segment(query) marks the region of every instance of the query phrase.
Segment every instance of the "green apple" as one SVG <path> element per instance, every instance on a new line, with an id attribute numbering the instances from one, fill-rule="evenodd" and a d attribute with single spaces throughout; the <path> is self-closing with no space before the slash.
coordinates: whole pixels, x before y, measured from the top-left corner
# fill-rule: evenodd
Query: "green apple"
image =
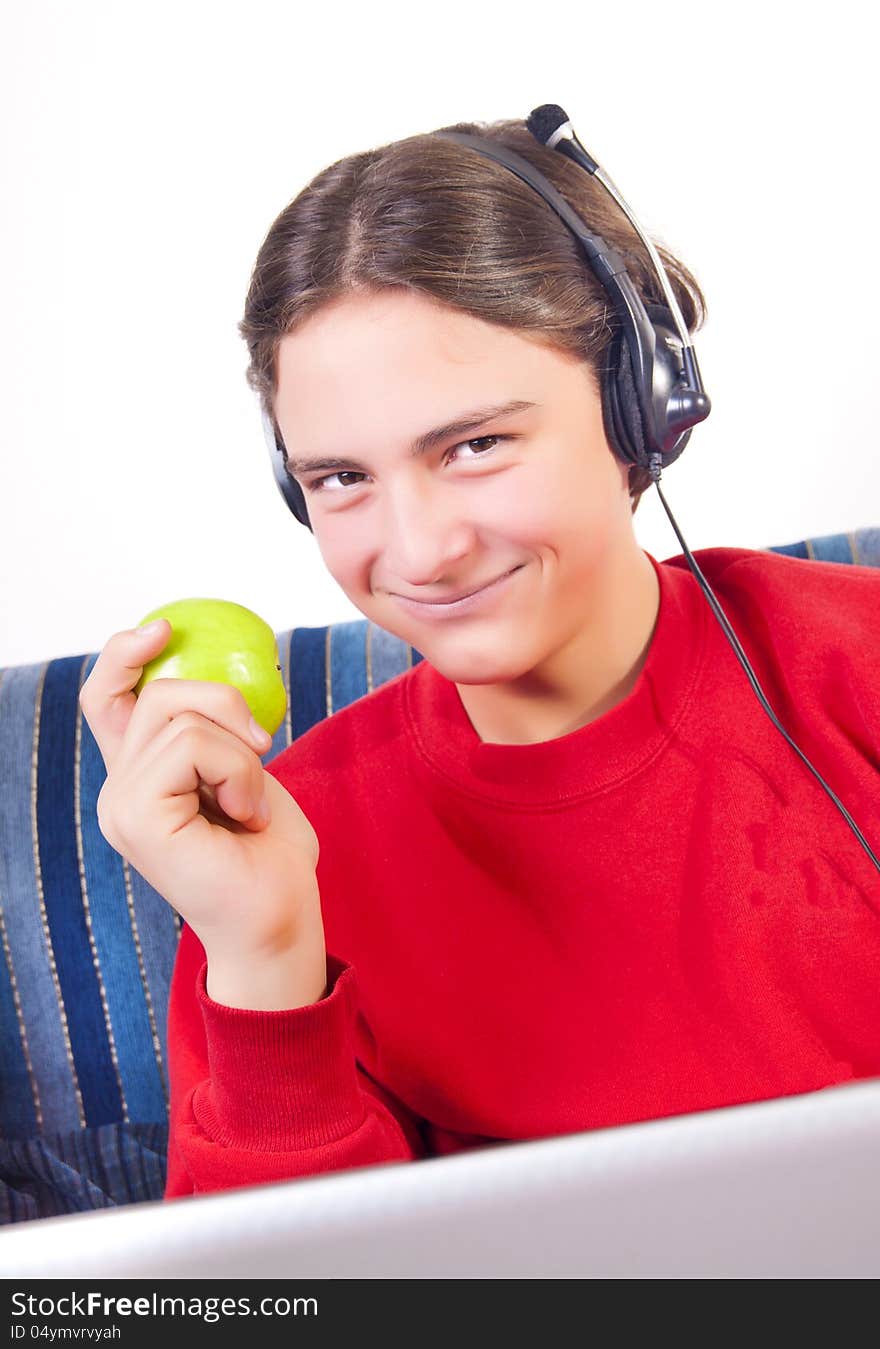
<path id="1" fill-rule="evenodd" d="M 287 703 L 275 633 L 271 627 L 253 611 L 236 603 L 214 598 L 191 598 L 174 601 L 154 609 L 141 620 L 139 626 L 157 619 L 165 619 L 171 624 L 172 634 L 158 656 L 146 664 L 134 691 L 137 695 L 147 683 L 156 678 L 174 678 L 227 683 L 239 689 L 256 721 L 273 736 L 284 719 Z"/>

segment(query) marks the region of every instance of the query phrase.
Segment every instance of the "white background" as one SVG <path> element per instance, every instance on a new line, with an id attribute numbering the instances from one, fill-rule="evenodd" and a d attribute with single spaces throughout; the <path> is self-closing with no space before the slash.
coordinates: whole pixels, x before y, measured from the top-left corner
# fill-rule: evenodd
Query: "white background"
<path id="1" fill-rule="evenodd" d="M 744 1 L 733 6 L 631 0 L 625 7 L 564 2 L 549 9 L 505 4 L 322 6 L 316 15 L 280 1 L 159 0 L 138 8 L 102 0 L 31 0 L 7 9 L 0 44 L 0 235 L 1 665 L 93 651 L 162 602 L 206 594 L 247 604 L 278 630 L 362 617 L 326 573 L 314 539 L 288 512 L 273 482 L 254 395 L 245 383 L 246 347 L 236 331 L 256 253 L 272 220 L 322 167 L 351 153 L 455 121 L 524 117 L 541 102 L 558 102 L 648 228 L 692 267 L 708 298 L 710 320 L 696 344 L 714 411 L 661 484 L 690 549 L 719 545 L 757 547 L 880 524 L 880 461 L 876 446 L 876 56 L 871 9 L 860 0 L 821 5 Z M 658 559 L 682 551 L 653 488 L 635 516 L 638 541 Z"/>

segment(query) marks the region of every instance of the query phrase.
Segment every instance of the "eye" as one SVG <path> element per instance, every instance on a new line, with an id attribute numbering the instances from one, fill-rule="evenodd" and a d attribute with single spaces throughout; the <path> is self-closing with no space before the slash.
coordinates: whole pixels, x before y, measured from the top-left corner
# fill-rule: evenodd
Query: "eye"
<path id="1" fill-rule="evenodd" d="M 357 482 L 347 484 L 342 482 L 343 479 L 362 479 L 365 475 L 357 471 L 351 470 L 342 470 L 313 480 L 305 485 L 308 492 L 313 493 L 325 490 L 329 490 L 335 494 L 340 495 L 361 485 Z M 455 451 L 465 446 L 473 446 L 488 442 L 499 442 L 511 439 L 511 436 L 497 435 L 488 435 L 478 438 L 460 442 L 447 451 L 446 459 L 451 458 Z M 325 485 L 335 478 L 339 480 L 342 489 L 336 488 L 326 489 Z M 489 451 L 484 451 L 469 458 L 484 457 L 495 447 L 493 445 Z"/>
<path id="2" fill-rule="evenodd" d="M 450 455 L 463 446 L 474 445 L 478 445 L 483 442 L 494 441 L 498 442 L 506 438 L 505 437 L 496 435 L 490 435 L 461 442 L 452 448 Z M 479 455 L 475 457 L 485 457 L 485 455 Z"/>

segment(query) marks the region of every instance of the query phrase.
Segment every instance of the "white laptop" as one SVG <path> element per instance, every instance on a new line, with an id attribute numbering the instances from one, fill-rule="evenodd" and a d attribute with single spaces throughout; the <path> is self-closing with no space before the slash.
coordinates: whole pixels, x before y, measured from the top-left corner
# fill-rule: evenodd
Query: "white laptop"
<path id="1" fill-rule="evenodd" d="M 386 1164 L 210 1195 L 16 1224 L 0 1231 L 0 1276 L 7 1278 L 283 1279 L 334 1278 L 880 1278 L 880 1078 L 793 1097 L 422 1161 Z"/>

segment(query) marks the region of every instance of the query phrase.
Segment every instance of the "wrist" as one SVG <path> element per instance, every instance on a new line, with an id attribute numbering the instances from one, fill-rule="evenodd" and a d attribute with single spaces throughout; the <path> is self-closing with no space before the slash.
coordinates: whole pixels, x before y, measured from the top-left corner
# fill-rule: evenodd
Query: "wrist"
<path id="1" fill-rule="evenodd" d="M 232 1008 L 265 1011 L 290 1010 L 313 1004 L 325 996 L 327 984 L 326 954 L 322 932 L 318 940 L 300 941 L 291 948 L 270 953 L 240 951 L 231 959 L 206 949 L 207 963 L 206 992 L 213 1001 Z"/>

